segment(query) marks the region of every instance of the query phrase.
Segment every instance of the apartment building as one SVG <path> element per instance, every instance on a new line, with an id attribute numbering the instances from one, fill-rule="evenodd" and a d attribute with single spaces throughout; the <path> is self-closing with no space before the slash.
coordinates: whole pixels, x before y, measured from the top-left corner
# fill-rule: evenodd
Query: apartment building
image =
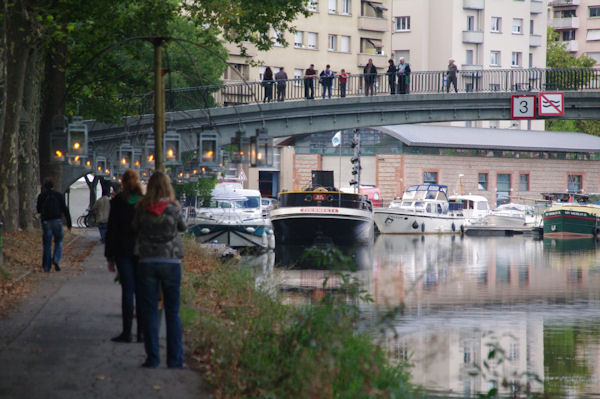
<path id="1" fill-rule="evenodd" d="M 239 49 L 230 45 L 228 49 L 230 54 L 230 66 L 237 69 L 243 78 L 250 81 L 261 80 L 265 67 L 270 66 L 275 74 L 283 66 L 290 78 L 303 76 L 304 72 L 312 62 L 319 73 L 328 63 L 333 71 L 338 72 L 343 68 L 350 74 L 360 74 L 370 57 L 381 73 L 387 68 L 387 61 L 391 56 L 391 10 L 392 0 L 312 0 L 307 7 L 311 14 L 307 17 L 300 17 L 295 23 L 296 33 L 271 32 L 274 46 L 269 52 L 259 52 L 251 47 L 248 56 L 262 65 L 252 67 L 246 63 L 247 58 L 241 56 Z M 224 75 L 225 80 L 239 80 L 239 75 L 230 68 Z M 280 44 L 283 36 L 289 45 L 285 48 Z"/>
<path id="2" fill-rule="evenodd" d="M 413 70 L 443 70 L 447 68 L 449 58 L 454 58 L 460 72 L 459 81 L 460 90 L 469 91 L 473 84 L 487 84 L 482 82 L 474 82 L 468 71 L 484 69 L 508 70 L 518 68 L 544 67 L 546 58 L 547 0 L 393 0 L 393 18 L 392 49 L 395 59 L 402 57 L 408 60 Z M 543 129 L 543 122 L 539 121 L 528 122 L 522 121 L 456 122 L 452 125 L 488 127 Z M 487 82 L 489 91 L 498 90 L 493 82 Z"/>
<path id="3" fill-rule="evenodd" d="M 600 63 L 600 0 L 553 0 L 549 2 L 550 8 L 548 18 L 548 24 L 559 33 L 559 41 L 566 43 L 566 49 L 577 56 L 584 54 L 589 57 Z"/>

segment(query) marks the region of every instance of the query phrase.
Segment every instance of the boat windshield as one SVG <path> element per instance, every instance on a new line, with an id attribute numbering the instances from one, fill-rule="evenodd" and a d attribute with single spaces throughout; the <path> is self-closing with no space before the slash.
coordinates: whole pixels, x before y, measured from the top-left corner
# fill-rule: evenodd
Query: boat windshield
<path id="1" fill-rule="evenodd" d="M 248 196 L 243 200 L 211 200 L 209 207 L 212 208 L 224 208 L 245 209 L 260 208 L 260 197 L 256 196 L 256 197 L 252 196 Z"/>

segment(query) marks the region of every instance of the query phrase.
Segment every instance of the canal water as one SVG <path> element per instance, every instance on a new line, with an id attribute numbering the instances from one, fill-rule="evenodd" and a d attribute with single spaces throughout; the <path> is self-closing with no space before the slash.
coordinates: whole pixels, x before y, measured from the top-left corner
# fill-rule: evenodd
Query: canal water
<path id="1" fill-rule="evenodd" d="M 600 261 L 599 242 L 594 239 L 576 240 L 541 239 L 528 236 L 498 237 L 478 237 L 451 235 L 400 236 L 396 235 L 379 235 L 373 245 L 344 250 L 353 258 L 358 270 L 354 274 L 373 299 L 373 303 L 364 305 L 367 323 L 375 324 L 381 314 L 391 309 L 399 310 L 388 328 L 373 337 L 387 346 L 394 361 L 409 362 L 413 381 L 438 396 L 470 397 L 496 388 L 503 397 L 527 389 L 554 397 L 600 397 Z M 275 285 L 289 303 L 311 303 L 322 296 L 323 280 L 330 272 L 315 265 L 298 265 L 301 248 L 277 248 L 275 252 L 253 259 L 265 269 L 262 278 Z M 334 290 L 339 281 L 334 275 L 327 280 L 326 289 Z"/>

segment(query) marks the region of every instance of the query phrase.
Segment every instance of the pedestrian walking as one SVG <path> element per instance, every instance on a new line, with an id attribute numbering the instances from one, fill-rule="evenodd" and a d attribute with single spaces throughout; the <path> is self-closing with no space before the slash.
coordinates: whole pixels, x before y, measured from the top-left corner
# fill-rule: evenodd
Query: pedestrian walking
<path id="1" fill-rule="evenodd" d="M 348 80 L 349 75 L 345 71 L 345 69 L 341 69 L 340 73 L 336 75 L 338 78 L 338 85 L 339 89 L 340 97 L 346 97 L 347 80 Z"/>
<path id="2" fill-rule="evenodd" d="M 105 249 L 105 254 L 108 264 L 108 270 L 114 272 L 116 267 L 121 287 L 122 333 L 110 339 L 115 342 L 132 342 L 132 325 L 135 311 L 137 327 L 137 342 L 143 342 L 144 338 L 143 332 L 141 291 L 140 280 L 138 276 L 139 270 L 138 258 L 134 253 L 136 235 L 131 225 L 135 211 L 135 206 L 142 197 L 142 189 L 137 171 L 129 169 L 123 173 L 121 180 L 123 189 L 110 201 L 110 209 L 107 227 Z"/>
<path id="3" fill-rule="evenodd" d="M 101 242 L 105 244 L 105 239 L 110 208 L 110 204 L 109 193 L 103 188 L 102 196 L 96 201 L 92 207 L 92 211 L 95 213 L 96 221 L 99 230 Z"/>
<path id="4" fill-rule="evenodd" d="M 373 63 L 372 59 L 370 57 L 367 64 L 363 70 L 365 86 L 365 96 L 374 95 L 374 85 L 376 78 L 377 74 L 377 70 Z"/>
<path id="5" fill-rule="evenodd" d="M 410 75 L 411 71 L 410 66 L 407 62 L 406 64 L 404 57 L 400 57 L 397 68 L 398 78 L 398 94 L 408 94 L 409 90 L 410 80 Z"/>
<path id="6" fill-rule="evenodd" d="M 160 363 L 159 349 L 158 304 L 159 289 L 162 289 L 166 322 L 167 364 L 168 368 L 183 368 L 182 330 L 179 314 L 181 274 L 181 260 L 184 256 L 181 235 L 187 229 L 180 206 L 177 201 L 168 175 L 156 170 L 149 179 L 146 194 L 136 206 L 132 227 L 137 233 L 136 246 L 140 267 L 140 282 L 142 290 L 142 305 L 146 359 L 142 366 L 155 369 Z"/>
<path id="7" fill-rule="evenodd" d="M 314 99 L 314 82 L 317 76 L 316 77 L 316 72 L 314 68 L 314 64 L 310 64 L 309 68 L 306 69 L 304 76 L 304 80 L 305 98 L 308 99 Z"/>
<path id="8" fill-rule="evenodd" d="M 275 77 L 277 89 L 277 101 L 283 102 L 285 100 L 286 92 L 286 85 L 288 78 L 287 74 L 284 70 L 284 67 L 281 67 L 279 71 L 275 74 Z"/>
<path id="9" fill-rule="evenodd" d="M 264 88 L 264 94 L 263 103 L 267 102 L 271 102 L 273 98 L 273 83 L 274 83 L 272 70 L 268 65 L 264 71 L 262 84 Z"/>
<path id="10" fill-rule="evenodd" d="M 389 59 L 388 62 L 389 64 L 387 72 L 390 91 L 391 96 L 392 95 L 396 94 L 396 75 L 397 69 L 394 63 L 393 59 Z"/>
<path id="11" fill-rule="evenodd" d="M 332 87 L 334 78 L 334 73 L 331 71 L 329 63 L 324 71 L 321 71 L 320 76 L 320 82 L 322 86 L 323 91 L 322 92 L 322 98 L 325 98 L 327 92 L 328 99 L 329 98 L 331 98 Z"/>
<path id="12" fill-rule="evenodd" d="M 65 202 L 64 195 L 54 190 L 54 183 L 52 179 L 48 177 L 44 181 L 41 192 L 37 198 L 36 210 L 41 215 L 43 247 L 42 268 L 44 272 L 50 272 L 52 265 L 54 265 L 56 271 L 60 271 L 60 262 L 62 254 L 62 243 L 64 235 L 63 218 L 64 217 L 69 232 L 72 227 L 70 214 Z M 54 247 L 52 252 L 52 242 L 54 242 Z"/>
<path id="13" fill-rule="evenodd" d="M 454 87 L 455 92 L 458 92 L 457 87 L 457 76 L 458 70 L 456 64 L 455 66 L 455 61 L 452 57 L 451 59 L 450 57 L 448 67 L 446 74 L 447 77 L 446 88 L 448 94 L 450 88 L 451 83 Z"/>

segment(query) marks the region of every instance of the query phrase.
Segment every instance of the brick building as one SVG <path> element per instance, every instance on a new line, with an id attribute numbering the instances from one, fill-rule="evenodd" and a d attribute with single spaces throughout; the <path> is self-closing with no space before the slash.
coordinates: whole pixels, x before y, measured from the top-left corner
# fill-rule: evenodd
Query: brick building
<path id="1" fill-rule="evenodd" d="M 508 201 L 519 202 L 541 199 L 541 192 L 569 192 L 600 193 L 600 137 L 579 133 L 469 128 L 425 125 L 398 125 L 361 130 L 362 164 L 361 184 L 376 184 L 381 190 L 384 199 L 389 200 L 401 195 L 406 187 L 413 184 L 436 183 L 448 185 L 450 193 L 470 193 L 486 196 L 492 206 Z M 289 151 L 289 156 L 282 156 L 281 175 L 291 177 L 282 179 L 280 189 L 299 189 L 310 186 L 310 170 L 334 170 L 335 184 L 346 188 L 351 179 L 352 131 L 343 131 L 342 146 L 334 148 L 331 143 L 332 133 L 314 134 L 299 138 L 291 138 L 281 142 L 282 152 Z"/>

